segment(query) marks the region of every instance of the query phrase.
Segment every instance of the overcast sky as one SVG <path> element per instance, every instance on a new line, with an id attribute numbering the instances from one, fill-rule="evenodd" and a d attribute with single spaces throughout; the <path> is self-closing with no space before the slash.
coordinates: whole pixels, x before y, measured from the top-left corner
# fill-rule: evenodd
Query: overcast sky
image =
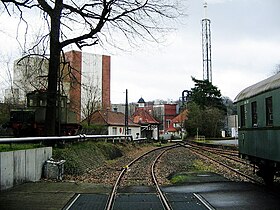
<path id="1" fill-rule="evenodd" d="M 208 10 L 207 15 L 211 22 L 212 66 L 212 83 L 219 88 L 223 96 L 227 96 L 233 100 L 238 93 L 244 88 L 272 75 L 275 70 L 275 66 L 280 63 L 280 0 L 208 0 Z M 86 52 L 97 53 L 102 53 L 111 55 L 111 103 L 124 103 L 125 99 L 125 89 L 128 89 L 129 102 L 137 102 L 141 96 L 146 101 L 158 99 L 169 100 L 178 100 L 183 90 L 190 90 L 194 85 L 191 79 L 191 75 L 198 79 L 203 79 L 202 58 L 202 48 L 201 21 L 204 17 L 203 0 L 185 0 L 187 9 L 185 13 L 189 15 L 180 22 L 176 31 L 167 35 L 167 42 L 163 45 L 151 45 L 143 44 L 141 48 L 131 49 L 130 52 L 122 52 L 112 53 L 108 50 L 105 52 L 97 47 L 90 49 L 85 49 Z M 3 56 L 3 50 L 8 51 L 8 49 L 3 49 L 4 44 L 10 42 L 7 36 L 0 40 L 2 48 L 0 52 Z M 15 47 L 17 43 L 9 43 L 9 53 Z M 5 76 L 1 70 L 0 84 L 1 89 L 4 83 L 1 79 Z M 2 25 L 1 31 L 5 30 Z"/>
<path id="2" fill-rule="evenodd" d="M 208 9 L 207 16 L 211 20 L 212 52 L 212 83 L 219 88 L 223 96 L 227 96 L 233 100 L 238 93 L 244 88 L 272 75 L 275 69 L 275 65 L 280 63 L 280 0 L 208 0 Z M 188 8 L 186 12 L 188 15 L 175 33 L 170 34 L 168 44 L 165 46 L 139 50 L 130 54 L 121 54 L 112 56 L 112 67 L 111 96 L 112 102 L 124 102 L 124 89 L 128 89 L 129 101 L 136 102 L 141 96 L 147 101 L 155 99 L 176 100 L 181 96 L 182 91 L 191 89 L 194 85 L 191 79 L 191 75 L 201 80 L 203 77 L 202 60 L 201 27 L 201 19 L 204 18 L 203 0 L 190 0 L 186 3 Z"/>

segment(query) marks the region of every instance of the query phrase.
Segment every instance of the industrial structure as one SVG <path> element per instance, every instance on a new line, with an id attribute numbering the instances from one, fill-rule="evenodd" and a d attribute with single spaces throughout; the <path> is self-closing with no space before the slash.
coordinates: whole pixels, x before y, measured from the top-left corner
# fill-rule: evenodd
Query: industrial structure
<path id="1" fill-rule="evenodd" d="M 210 23 L 211 23 L 210 19 L 207 18 L 207 4 L 205 1 L 204 5 L 205 17 L 206 18 L 202 19 L 202 48 L 203 66 L 203 80 L 207 80 L 212 83 L 212 69 L 211 50 L 211 34 Z"/>

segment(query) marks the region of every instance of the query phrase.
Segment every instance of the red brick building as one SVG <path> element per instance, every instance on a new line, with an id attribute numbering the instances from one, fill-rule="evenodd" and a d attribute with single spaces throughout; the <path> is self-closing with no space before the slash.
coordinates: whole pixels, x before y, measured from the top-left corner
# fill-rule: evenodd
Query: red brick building
<path id="1" fill-rule="evenodd" d="M 63 81 L 63 86 L 65 93 L 69 96 L 70 107 L 76 114 L 78 122 L 84 118 L 82 111 L 84 105 L 87 104 L 88 100 L 92 100 L 93 98 L 101 104 L 100 108 L 105 110 L 110 109 L 111 105 L 110 98 L 110 82 L 111 60 L 110 56 L 103 55 L 99 55 L 77 51 L 71 50 L 73 51 L 66 52 L 65 55 L 66 62 L 69 62 L 71 69 L 71 74 L 66 77 Z M 70 70 L 66 68 L 63 70 L 65 74 Z"/>
<path id="2" fill-rule="evenodd" d="M 160 134 L 165 134 L 170 126 L 172 119 L 177 116 L 178 112 L 178 105 L 176 104 L 161 104 L 159 105 L 154 105 L 153 108 L 153 115 L 161 124 L 159 130 L 160 130 Z"/>
<path id="3" fill-rule="evenodd" d="M 141 125 L 141 138 L 154 139 L 159 139 L 159 136 L 158 127 L 160 123 L 154 118 L 149 110 L 150 109 L 145 109 L 145 107 L 137 107 L 132 117 L 133 118 L 133 122 L 138 124 Z"/>

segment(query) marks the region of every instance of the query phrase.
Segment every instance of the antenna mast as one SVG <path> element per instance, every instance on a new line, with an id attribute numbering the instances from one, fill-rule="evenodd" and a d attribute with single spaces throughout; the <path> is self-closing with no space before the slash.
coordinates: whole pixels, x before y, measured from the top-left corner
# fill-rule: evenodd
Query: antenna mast
<path id="1" fill-rule="evenodd" d="M 212 70 L 211 51 L 211 40 L 210 19 L 207 18 L 207 2 L 204 2 L 203 6 L 204 8 L 204 13 L 205 17 L 206 18 L 202 19 L 202 43 L 203 69 L 203 80 L 207 80 L 212 83 Z"/>

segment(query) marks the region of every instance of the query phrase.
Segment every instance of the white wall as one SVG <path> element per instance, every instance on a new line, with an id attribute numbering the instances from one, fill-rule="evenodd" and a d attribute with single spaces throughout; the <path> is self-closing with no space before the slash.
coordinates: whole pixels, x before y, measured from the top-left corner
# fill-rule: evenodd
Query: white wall
<path id="1" fill-rule="evenodd" d="M 125 135 L 125 127 L 123 126 L 109 126 L 108 129 L 108 135 Z M 136 140 L 137 135 L 135 134 L 139 133 L 138 137 L 141 137 L 141 130 L 140 126 L 138 127 L 129 127 L 130 130 L 131 128 L 131 134 L 134 140 L 135 138 Z M 113 131 L 114 129 L 112 128 L 116 128 L 116 131 L 118 132 L 114 133 Z"/>
<path id="2" fill-rule="evenodd" d="M 35 90 L 34 86 L 38 89 L 43 89 L 47 87 L 47 77 L 46 77 L 48 73 L 48 61 L 45 59 L 44 61 L 41 57 L 37 56 L 38 57 L 34 56 L 35 57 L 25 58 L 21 60 L 19 59 L 15 61 L 14 60 L 13 73 L 13 87 L 19 89 L 19 96 L 20 100 L 24 101 L 26 94 L 27 93 Z"/>
<path id="3" fill-rule="evenodd" d="M 102 96 L 102 55 L 99 55 L 88 53 L 83 52 L 82 55 L 81 79 L 82 88 L 81 89 L 81 100 L 82 104 L 88 101 L 87 96 L 87 92 L 85 87 L 96 88 L 99 90 L 97 91 L 99 100 L 101 100 Z M 83 119 L 82 112 L 81 114 L 81 115 Z"/>

